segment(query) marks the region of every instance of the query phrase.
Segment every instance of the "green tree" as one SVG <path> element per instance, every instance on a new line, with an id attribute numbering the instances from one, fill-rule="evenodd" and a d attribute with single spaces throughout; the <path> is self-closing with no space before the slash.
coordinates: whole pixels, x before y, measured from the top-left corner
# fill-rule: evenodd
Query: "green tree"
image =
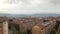
<path id="1" fill-rule="evenodd" d="M 27 34 L 27 31 L 23 32 L 20 32 L 20 34 Z"/>
<path id="2" fill-rule="evenodd" d="M 51 33 L 49 34 L 56 34 L 56 30 L 53 28 L 52 30 L 51 28 Z"/>
<path id="3" fill-rule="evenodd" d="M 32 34 L 32 30 L 30 29 L 31 30 L 27 29 L 27 34 Z"/>
<path id="4" fill-rule="evenodd" d="M 13 33 L 11 34 L 18 34 L 18 33 L 15 28 L 13 23 L 12 26 L 12 31 Z"/>
<path id="5" fill-rule="evenodd" d="M 17 33 L 15 28 L 12 28 L 12 30 L 13 34 L 19 34 Z"/>
<path id="6" fill-rule="evenodd" d="M 60 34 L 60 24 L 57 32 L 57 34 Z"/>

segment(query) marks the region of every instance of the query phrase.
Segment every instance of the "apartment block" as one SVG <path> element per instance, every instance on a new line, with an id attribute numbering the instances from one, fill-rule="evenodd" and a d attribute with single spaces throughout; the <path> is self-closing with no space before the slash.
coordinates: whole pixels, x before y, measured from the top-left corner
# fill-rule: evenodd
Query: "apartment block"
<path id="1" fill-rule="evenodd" d="M 32 28 L 32 34 L 46 34 L 50 33 L 51 29 L 56 25 L 56 20 L 49 18 L 51 19 L 46 20 L 43 22 L 38 24 L 33 27 Z"/>
<path id="2" fill-rule="evenodd" d="M 1 17 L 0 18 L 0 34 L 8 34 L 8 23 L 7 18 Z"/>

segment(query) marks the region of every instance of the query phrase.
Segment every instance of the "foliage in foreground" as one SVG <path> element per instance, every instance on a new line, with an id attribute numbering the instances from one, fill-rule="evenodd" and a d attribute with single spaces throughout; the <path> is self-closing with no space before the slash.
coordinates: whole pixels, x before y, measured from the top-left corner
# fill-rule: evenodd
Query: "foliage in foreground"
<path id="1" fill-rule="evenodd" d="M 60 24 L 57 32 L 57 34 L 60 34 Z"/>

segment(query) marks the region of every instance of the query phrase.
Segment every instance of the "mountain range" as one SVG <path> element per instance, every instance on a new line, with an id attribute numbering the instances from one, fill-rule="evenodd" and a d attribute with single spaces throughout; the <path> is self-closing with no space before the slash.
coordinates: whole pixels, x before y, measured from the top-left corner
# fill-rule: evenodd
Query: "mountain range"
<path id="1" fill-rule="evenodd" d="M 0 16 L 6 16 L 10 17 L 15 16 L 19 17 L 22 16 L 60 16 L 60 14 L 51 13 L 47 14 L 49 13 L 45 14 L 10 14 L 4 13 L 0 13 Z"/>

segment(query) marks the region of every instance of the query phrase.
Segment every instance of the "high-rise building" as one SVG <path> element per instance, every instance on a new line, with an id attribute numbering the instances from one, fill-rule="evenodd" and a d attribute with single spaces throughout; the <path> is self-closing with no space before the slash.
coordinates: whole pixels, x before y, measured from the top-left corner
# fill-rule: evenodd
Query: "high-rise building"
<path id="1" fill-rule="evenodd" d="M 6 21 L 4 22 L 3 23 L 3 34 L 8 34 L 8 22 Z"/>
<path id="2" fill-rule="evenodd" d="M 0 34 L 8 34 L 8 22 L 6 18 L 2 17 L 0 17 Z"/>

